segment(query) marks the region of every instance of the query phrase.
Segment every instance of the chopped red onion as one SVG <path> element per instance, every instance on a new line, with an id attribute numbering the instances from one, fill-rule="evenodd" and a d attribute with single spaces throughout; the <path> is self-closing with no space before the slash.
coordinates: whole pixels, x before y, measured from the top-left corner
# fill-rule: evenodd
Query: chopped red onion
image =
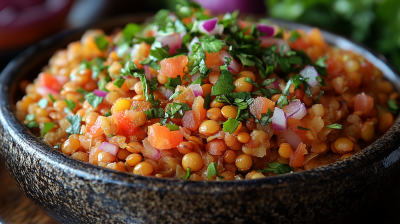
<path id="1" fill-rule="evenodd" d="M 288 125 L 286 113 L 281 109 L 278 107 L 276 107 L 273 114 L 272 121 L 273 129 L 277 131 L 284 132 L 287 130 Z"/>
<path id="2" fill-rule="evenodd" d="M 307 65 L 300 73 L 304 78 L 309 78 L 308 81 L 308 85 L 309 83 L 310 87 L 314 87 L 318 85 L 320 83 L 317 80 L 317 78 L 319 75 L 314 66 Z"/>
<path id="3" fill-rule="evenodd" d="M 171 54 L 176 52 L 176 50 L 180 48 L 182 43 L 182 41 L 181 37 L 179 33 L 175 33 L 168 36 L 158 36 L 156 37 L 156 41 L 158 41 L 162 43 L 162 46 L 168 45 L 168 46 L 170 49 L 169 53 Z"/>
<path id="4" fill-rule="evenodd" d="M 287 118 L 292 118 L 292 117 L 296 119 L 301 119 L 307 114 L 307 110 L 305 106 L 299 99 L 295 99 L 288 104 L 290 105 L 287 105 L 282 108 L 285 113 L 287 114 Z"/>
<path id="5" fill-rule="evenodd" d="M 217 34 L 222 35 L 223 31 L 224 28 L 222 24 L 218 24 L 218 18 L 217 17 L 207 20 L 200 21 L 198 24 L 199 31 L 202 33 L 208 34 L 211 35 L 215 35 Z"/>
<path id="6" fill-rule="evenodd" d="M 69 77 L 67 77 L 60 75 L 58 75 L 54 77 L 58 80 L 59 84 L 63 85 L 69 81 Z"/>
<path id="7" fill-rule="evenodd" d="M 188 87 L 192 90 L 193 94 L 194 92 L 195 97 L 200 96 L 204 93 L 203 92 L 202 88 L 200 84 L 193 84 Z"/>
<path id="8" fill-rule="evenodd" d="M 51 88 L 42 86 L 43 87 L 38 87 L 36 90 L 37 93 L 43 96 L 48 96 L 49 94 L 56 95 L 60 94 L 59 91 L 57 91 Z"/>
<path id="9" fill-rule="evenodd" d="M 168 88 L 164 86 L 162 86 L 158 88 L 163 95 L 164 95 L 166 99 L 169 99 L 173 94 L 173 92 Z"/>
<path id="10" fill-rule="evenodd" d="M 144 66 L 145 75 L 147 80 L 151 81 L 152 76 L 151 78 L 151 76 L 150 69 L 148 65 L 144 65 L 143 68 Z"/>
<path id="11" fill-rule="evenodd" d="M 300 107 L 299 111 L 297 111 L 297 112 L 293 114 L 292 118 L 298 119 L 299 120 L 303 118 L 307 113 L 307 111 L 306 107 L 304 103 L 302 103 Z"/>
<path id="12" fill-rule="evenodd" d="M 291 145 L 293 149 L 296 149 L 299 144 L 300 144 L 302 140 L 301 139 L 298 135 L 295 134 L 291 128 L 287 128 L 289 129 L 285 132 L 281 134 L 281 137 L 286 140 L 285 141 Z"/>
<path id="13" fill-rule="evenodd" d="M 273 89 L 281 90 L 280 86 L 279 85 L 279 81 L 277 77 L 275 80 L 275 81 L 267 85 L 265 88 L 270 89 L 275 88 Z"/>
<path id="14" fill-rule="evenodd" d="M 107 94 L 107 92 L 102 90 L 96 89 L 93 91 L 94 94 L 100 97 L 101 97 L 105 98 Z"/>
<path id="15" fill-rule="evenodd" d="M 283 53 L 288 53 L 286 52 L 290 51 L 290 47 L 286 40 L 278 38 L 263 37 L 259 37 L 259 38 L 261 41 L 260 45 L 264 47 L 268 47 L 273 45 L 276 44 L 277 44 L 278 48 L 277 51 L 279 52 L 283 51 Z"/>
<path id="16" fill-rule="evenodd" d="M 156 160 L 160 159 L 160 150 L 154 148 L 148 140 L 148 138 L 145 138 L 142 142 L 144 147 L 143 148 L 142 155 L 151 159 Z"/>
<path id="17" fill-rule="evenodd" d="M 226 57 L 231 58 L 231 60 L 228 66 L 228 71 L 229 69 L 232 73 L 233 74 L 238 74 L 240 70 L 240 65 L 229 53 L 225 51 L 221 51 L 219 55 L 221 60 L 225 64 L 226 59 L 225 59 Z"/>
<path id="18" fill-rule="evenodd" d="M 171 13 L 167 16 L 170 20 L 171 18 L 171 21 L 175 22 L 178 18 L 177 17 L 173 11 L 172 13 Z"/>
<path id="19" fill-rule="evenodd" d="M 258 30 L 262 33 L 264 33 L 263 37 L 273 37 L 275 33 L 275 27 L 271 25 L 265 24 L 259 24 L 261 23 L 257 24 L 257 26 Z"/>
<path id="20" fill-rule="evenodd" d="M 189 57 L 192 53 L 192 47 L 195 43 L 199 43 L 199 39 L 196 35 L 192 40 L 188 46 L 189 51 L 188 55 Z"/>
<path id="21" fill-rule="evenodd" d="M 106 152 L 107 152 L 115 156 L 117 156 L 118 150 L 119 152 L 119 147 L 116 145 L 112 144 L 108 142 L 102 142 L 99 147 L 100 150 Z"/>

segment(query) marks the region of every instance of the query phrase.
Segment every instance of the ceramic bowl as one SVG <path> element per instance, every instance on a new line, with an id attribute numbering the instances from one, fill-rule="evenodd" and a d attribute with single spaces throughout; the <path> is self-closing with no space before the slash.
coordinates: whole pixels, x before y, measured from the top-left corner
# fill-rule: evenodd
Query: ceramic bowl
<path id="1" fill-rule="evenodd" d="M 18 84 L 23 79 L 33 79 L 57 49 L 64 48 L 72 41 L 80 39 L 84 29 L 62 33 L 45 40 L 27 50 L 11 62 L 2 73 L 0 79 L 0 137 L 0 154 L 6 166 L 19 188 L 52 217 L 61 223 L 340 223 L 358 218 L 380 198 L 382 194 L 390 188 L 400 171 L 400 148 L 400 119 L 396 119 L 394 124 L 387 133 L 362 151 L 347 159 L 313 170 L 255 180 L 210 182 L 204 181 L 186 181 L 140 176 L 116 171 L 75 160 L 48 146 L 30 133 L 17 119 L 13 110 L 17 98 L 22 95 L 18 91 Z M 324 37 L 328 43 L 361 54 L 383 72 L 384 76 L 400 91 L 400 79 L 382 57 L 346 39 L 327 32 L 323 32 Z M 143 22 L 143 17 L 134 16 L 115 19 L 92 27 L 104 29 L 110 31 L 115 27 L 122 27 L 129 22 Z M 291 28 L 302 28 L 309 31 L 310 27 L 297 24 L 274 21 L 279 24 Z"/>

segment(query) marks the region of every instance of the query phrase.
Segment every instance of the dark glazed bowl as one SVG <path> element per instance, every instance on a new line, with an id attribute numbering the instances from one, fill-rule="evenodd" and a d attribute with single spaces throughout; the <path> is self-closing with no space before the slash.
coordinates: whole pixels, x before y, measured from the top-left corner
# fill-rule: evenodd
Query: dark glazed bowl
<path id="1" fill-rule="evenodd" d="M 302 172 L 255 180 L 216 182 L 186 181 L 138 176 L 95 166 L 75 160 L 48 146 L 39 140 L 23 127 L 14 114 L 13 109 L 17 95 L 18 84 L 23 78 L 36 77 L 40 68 L 45 65 L 50 57 L 57 49 L 64 48 L 69 42 L 79 39 L 84 30 L 78 30 L 57 35 L 30 48 L 10 63 L 0 75 L 0 99 L 1 141 L 0 154 L 8 170 L 21 190 L 56 220 L 62 223 L 340 223 L 359 218 L 393 183 L 400 170 L 400 147 L 399 118 L 386 134 L 361 152 L 345 160 L 309 171 Z M 387 64 L 385 60 L 353 42 L 327 32 L 322 32 L 328 43 L 359 53 L 381 70 L 389 81 L 400 91 L 400 79 Z M 121 18 L 94 26 L 110 31 L 114 27 L 122 27 L 128 22 L 141 22 L 144 18 L 135 16 Z M 309 31 L 309 26 L 275 21 L 279 24 L 292 28 L 302 28 Z"/>

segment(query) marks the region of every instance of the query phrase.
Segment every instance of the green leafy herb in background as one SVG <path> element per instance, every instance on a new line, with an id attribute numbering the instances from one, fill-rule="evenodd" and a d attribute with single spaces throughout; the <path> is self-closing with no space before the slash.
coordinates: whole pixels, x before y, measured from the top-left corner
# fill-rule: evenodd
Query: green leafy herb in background
<path id="1" fill-rule="evenodd" d="M 270 17 L 296 21 L 308 24 L 347 36 L 372 48 L 383 54 L 400 70 L 400 18 L 399 14 L 400 4 L 400 0 L 392 0 L 376 1 L 368 0 L 364 1 L 354 0 L 304 0 L 300 1 L 290 0 L 265 0 Z"/>

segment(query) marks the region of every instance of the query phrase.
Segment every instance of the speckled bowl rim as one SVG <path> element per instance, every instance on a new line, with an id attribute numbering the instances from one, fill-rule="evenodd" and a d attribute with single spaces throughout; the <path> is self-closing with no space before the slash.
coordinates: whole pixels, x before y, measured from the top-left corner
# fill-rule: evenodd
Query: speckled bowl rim
<path id="1" fill-rule="evenodd" d="M 360 152 L 344 160 L 311 170 L 265 178 L 253 180 L 215 181 L 187 181 L 164 178 L 148 177 L 121 172 L 75 160 L 59 151 L 53 149 L 41 141 L 26 129 L 16 117 L 11 104 L 10 88 L 14 82 L 13 77 L 22 71 L 22 67 L 40 52 L 45 51 L 73 36 L 89 28 L 104 27 L 111 24 L 121 24 L 121 21 L 134 21 L 137 16 L 125 16 L 105 21 L 81 28 L 61 32 L 32 46 L 10 62 L 2 72 L 0 76 L 0 120 L 4 127 L 15 140 L 23 145 L 31 145 L 27 150 L 36 156 L 40 156 L 52 165 L 64 168 L 82 178 L 105 183 L 135 187 L 133 180 L 141 187 L 157 190 L 162 188 L 166 190 L 179 191 L 183 193 L 200 194 L 206 190 L 216 190 L 222 193 L 228 193 L 234 190 L 250 188 L 266 189 L 317 184 L 335 179 L 350 173 L 355 173 L 363 167 L 374 164 L 380 158 L 396 149 L 391 146 L 390 141 L 399 138 L 400 116 L 396 118 L 394 124 L 384 135 Z M 382 55 L 376 53 L 369 49 L 343 37 L 321 30 L 326 41 L 330 44 L 347 50 L 351 50 L 362 55 L 375 66 L 381 70 L 387 80 L 393 84 L 396 90 L 400 93 L 400 78 L 393 68 Z M 306 25 L 274 19 L 269 19 L 274 23 L 284 27 L 308 30 L 312 28 Z M 395 162 L 400 156 L 396 154 L 393 160 L 384 161 L 388 166 Z M 177 185 L 181 186 L 178 190 Z"/>

